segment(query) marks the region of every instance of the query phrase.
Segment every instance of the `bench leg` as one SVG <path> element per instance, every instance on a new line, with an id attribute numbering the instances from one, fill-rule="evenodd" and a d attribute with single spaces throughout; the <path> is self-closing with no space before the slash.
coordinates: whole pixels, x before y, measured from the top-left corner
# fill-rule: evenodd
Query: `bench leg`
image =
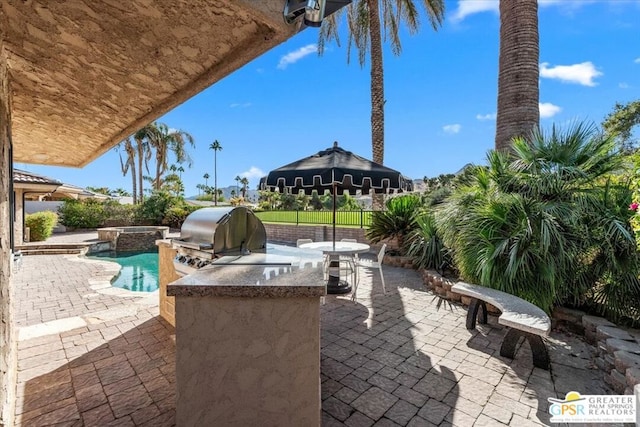
<path id="1" fill-rule="evenodd" d="M 515 329 L 510 328 L 504 338 L 500 351 L 500 355 L 512 359 L 514 358 L 521 338 L 528 339 L 532 353 L 534 366 L 547 370 L 549 370 L 550 362 L 546 346 L 543 339 L 538 335 L 533 334 Z"/>
<path id="2" fill-rule="evenodd" d="M 469 331 L 475 329 L 476 325 L 476 320 L 481 324 L 487 324 L 487 311 L 485 302 L 476 298 L 472 298 L 469 306 L 467 316 L 466 323 L 466 327 Z M 479 309 L 482 311 L 479 314 Z M 478 314 L 480 316 L 478 319 Z"/>

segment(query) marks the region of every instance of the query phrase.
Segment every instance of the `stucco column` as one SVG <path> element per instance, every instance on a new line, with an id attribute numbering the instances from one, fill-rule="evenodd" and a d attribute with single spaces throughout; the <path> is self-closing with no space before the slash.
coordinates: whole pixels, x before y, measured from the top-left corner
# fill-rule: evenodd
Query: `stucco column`
<path id="1" fill-rule="evenodd" d="M 14 334 L 11 288 L 10 283 L 11 254 L 10 231 L 12 227 L 10 212 L 10 182 L 12 178 L 10 174 L 11 167 L 11 100 L 10 96 L 8 68 L 3 45 L 0 39 L 0 425 L 9 426 L 13 424 L 13 413 L 15 405 L 17 343 Z"/>

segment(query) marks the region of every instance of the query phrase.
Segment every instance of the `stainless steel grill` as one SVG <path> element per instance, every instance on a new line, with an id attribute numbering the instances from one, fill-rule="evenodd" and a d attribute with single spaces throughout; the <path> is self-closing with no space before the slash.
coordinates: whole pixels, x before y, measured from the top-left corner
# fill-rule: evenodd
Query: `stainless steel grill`
<path id="1" fill-rule="evenodd" d="M 181 234 L 179 239 L 172 239 L 172 246 L 177 249 L 177 254 L 174 260 L 174 266 L 177 274 L 189 274 L 212 263 L 220 257 L 231 255 L 247 255 L 253 252 L 266 252 L 266 232 L 264 226 L 251 210 L 244 207 L 215 207 L 199 209 L 190 214 L 185 220 L 181 228 Z"/>

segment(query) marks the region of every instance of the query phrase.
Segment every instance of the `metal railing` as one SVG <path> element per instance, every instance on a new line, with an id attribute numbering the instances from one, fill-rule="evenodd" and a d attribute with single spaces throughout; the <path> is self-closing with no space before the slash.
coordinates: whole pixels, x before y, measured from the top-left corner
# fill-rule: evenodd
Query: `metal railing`
<path id="1" fill-rule="evenodd" d="M 316 211 L 300 211 L 302 210 L 288 211 L 277 210 L 275 211 L 265 211 L 255 212 L 256 216 L 263 222 L 300 224 L 319 225 L 333 225 L 333 212 L 328 210 Z M 347 211 L 336 211 L 336 225 L 343 226 L 350 226 L 363 228 L 371 226 L 372 211 L 367 210 Z"/>

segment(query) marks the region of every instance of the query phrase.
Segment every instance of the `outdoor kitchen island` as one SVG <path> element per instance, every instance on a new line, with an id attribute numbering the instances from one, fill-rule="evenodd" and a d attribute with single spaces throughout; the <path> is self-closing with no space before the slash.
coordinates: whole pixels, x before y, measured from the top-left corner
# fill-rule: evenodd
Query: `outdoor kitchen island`
<path id="1" fill-rule="evenodd" d="M 241 256 L 224 256 L 211 264 L 167 285 L 167 295 L 175 297 L 177 407 L 177 426 L 211 425 L 240 426 L 321 426 L 320 369 L 320 300 L 326 293 L 321 262 L 308 262 L 299 258 L 259 253 Z"/>

